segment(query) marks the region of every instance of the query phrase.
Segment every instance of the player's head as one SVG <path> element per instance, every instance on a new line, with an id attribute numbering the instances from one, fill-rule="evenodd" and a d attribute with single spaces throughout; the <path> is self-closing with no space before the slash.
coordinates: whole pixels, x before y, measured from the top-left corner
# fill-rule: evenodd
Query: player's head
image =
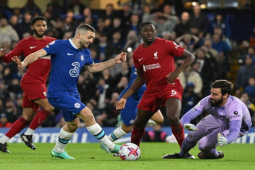
<path id="1" fill-rule="evenodd" d="M 80 25 L 77 29 L 75 34 L 75 38 L 77 38 L 79 42 L 80 47 L 83 48 L 88 48 L 88 47 L 92 42 L 93 44 L 93 40 L 95 36 L 95 29 L 91 26 L 87 24 L 84 24 Z"/>
<path id="2" fill-rule="evenodd" d="M 224 105 L 226 103 L 227 99 L 231 92 L 233 88 L 233 84 L 230 82 L 226 80 L 216 80 L 216 81 L 212 83 L 211 88 L 210 104 L 213 106 L 218 107 Z"/>
<path id="3" fill-rule="evenodd" d="M 143 41 L 150 44 L 150 43 L 154 42 L 154 41 L 156 38 L 156 30 L 155 25 L 150 22 L 142 22 L 144 23 L 140 24 L 139 28 L 139 32 L 143 39 Z"/>
<path id="4" fill-rule="evenodd" d="M 34 17 L 31 21 L 31 28 L 36 36 L 41 37 L 43 37 L 44 36 L 47 29 L 47 20 L 46 18 L 41 16 L 36 16 L 38 17 Z"/>

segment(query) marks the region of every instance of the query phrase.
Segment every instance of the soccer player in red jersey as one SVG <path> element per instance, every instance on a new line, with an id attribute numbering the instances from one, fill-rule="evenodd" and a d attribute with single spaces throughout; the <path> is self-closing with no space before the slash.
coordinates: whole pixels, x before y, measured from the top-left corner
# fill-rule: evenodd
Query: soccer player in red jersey
<path id="1" fill-rule="evenodd" d="M 117 102 L 116 109 L 122 109 L 125 107 L 126 99 L 139 89 L 145 81 L 147 88 L 138 106 L 138 112 L 131 135 L 131 142 L 139 145 L 145 131 L 145 127 L 148 121 L 160 107 L 164 105 L 166 108 L 166 113 L 170 123 L 172 131 L 180 147 L 185 137 L 184 130 L 179 120 L 183 90 L 180 81 L 177 77 L 182 71 L 192 64 L 195 59 L 195 56 L 183 48 L 177 45 L 175 42 L 162 39 L 156 37 L 156 30 L 154 25 L 149 22 L 143 22 L 139 28 L 139 32 L 143 39 L 143 43 L 134 51 L 133 56 L 134 64 L 137 71 L 137 77 L 130 89 L 125 93 L 121 99 Z M 174 56 L 186 58 L 185 59 L 181 66 L 175 69 Z M 189 154 L 188 153 L 187 158 L 193 158 L 195 157 Z"/>
<path id="2" fill-rule="evenodd" d="M 24 92 L 23 103 L 23 112 L 22 116 L 14 123 L 10 129 L 0 140 L 0 150 L 3 152 L 10 153 L 7 149 L 6 144 L 9 140 L 23 129 L 27 126 L 32 119 L 32 121 L 27 131 L 20 136 L 26 145 L 32 149 L 36 149 L 33 144 L 32 137 L 35 129 L 51 114 L 54 109 L 53 105 L 50 105 L 47 99 L 47 94 L 46 83 L 47 79 L 51 66 L 50 56 L 45 56 L 31 64 L 27 68 L 27 70 L 21 80 L 21 86 Z M 6 54 L 4 49 L 0 49 L 0 56 L 2 60 L 7 63 L 11 62 L 13 56 L 19 56 L 23 53 L 25 57 L 43 48 L 51 42 L 55 40 L 55 38 L 45 36 L 45 32 L 47 29 L 47 20 L 43 17 L 39 16 L 35 17 L 31 20 L 31 28 L 34 33 L 31 37 L 21 40 L 10 53 Z M 41 106 L 42 109 L 37 112 Z M 35 115 L 36 112 L 38 113 Z"/>

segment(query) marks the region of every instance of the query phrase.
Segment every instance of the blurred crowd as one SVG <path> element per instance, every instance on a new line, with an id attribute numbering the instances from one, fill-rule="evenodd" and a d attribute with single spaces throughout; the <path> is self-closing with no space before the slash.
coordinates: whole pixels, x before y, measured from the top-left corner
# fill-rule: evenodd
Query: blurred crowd
<path id="1" fill-rule="evenodd" d="M 122 51 L 128 51 L 128 57 L 127 62 L 122 63 L 100 73 L 92 74 L 85 70 L 85 67 L 81 72 L 77 86 L 80 93 L 81 99 L 92 111 L 95 115 L 96 121 L 103 126 L 115 126 L 117 123 L 117 117 L 120 113 L 114 107 L 120 93 L 127 87 L 131 69 L 133 65 L 132 57 L 133 51 L 143 42 L 139 36 L 139 24 L 146 21 L 152 22 L 157 28 L 157 36 L 164 39 L 174 41 L 179 45 L 194 53 L 196 57 L 196 61 L 179 76 L 184 89 L 182 115 L 194 106 L 201 98 L 210 94 L 210 84 L 217 79 L 228 79 L 228 73 L 230 69 L 230 55 L 234 50 L 237 54 L 237 58 L 239 65 L 236 77 L 234 95 L 240 98 L 247 105 L 254 120 L 255 102 L 255 29 L 249 40 L 248 39 L 238 44 L 230 38 L 231 30 L 231 25 L 226 16 L 221 13 L 217 13 L 212 17 L 208 17 L 200 8 L 200 6 L 194 6 L 192 10 L 186 10 L 174 1 L 168 0 L 156 5 L 143 3 L 143 1 L 132 1 L 120 4 L 121 9 L 116 10 L 112 4 L 107 4 L 104 10 L 93 10 L 89 7 L 84 5 L 78 0 L 74 0 L 64 9 L 60 0 L 53 0 L 48 4 L 45 12 L 42 12 L 40 8 L 35 4 L 34 0 L 28 0 L 25 6 L 21 8 L 9 8 L 6 0 L 2 0 L 0 8 L 0 47 L 5 48 L 7 53 L 11 51 L 19 40 L 26 38 L 32 35 L 30 24 L 31 18 L 41 15 L 48 19 L 48 30 L 46 35 L 60 39 L 68 39 L 73 37 L 76 27 L 83 23 L 91 25 L 96 29 L 96 37 L 93 44 L 90 45 L 91 55 L 95 63 L 105 61 L 112 58 Z M 6 127 L 15 121 L 22 115 L 22 102 L 23 98 L 20 83 L 22 76 L 26 70 L 24 69 L 17 69 L 17 65 L 14 62 L 7 64 L 0 61 L 0 114 L 0 127 Z M 41 125 L 44 127 L 62 127 L 64 123 L 60 110 L 55 110 L 53 114 Z M 184 59 L 176 58 L 176 66 L 180 65 Z M 166 120 L 164 125 L 170 124 Z M 165 117 L 165 111 L 162 110 L 163 113 Z"/>

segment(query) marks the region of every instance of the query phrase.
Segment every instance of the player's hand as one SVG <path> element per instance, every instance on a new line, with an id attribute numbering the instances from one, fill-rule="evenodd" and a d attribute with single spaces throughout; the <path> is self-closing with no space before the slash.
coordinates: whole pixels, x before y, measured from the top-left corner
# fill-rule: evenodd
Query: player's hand
<path id="1" fill-rule="evenodd" d="M 5 48 L 1 48 L 0 51 L 0 56 L 1 58 L 4 54 L 5 56 L 6 50 Z"/>
<path id="2" fill-rule="evenodd" d="M 195 125 L 193 124 L 188 124 L 188 123 L 184 125 L 184 127 L 186 130 L 193 131 L 197 131 L 197 129 Z"/>
<path id="3" fill-rule="evenodd" d="M 121 99 L 117 101 L 116 106 L 116 110 L 119 110 L 125 108 L 126 100 L 127 99 L 122 98 Z"/>
<path id="4" fill-rule="evenodd" d="M 126 61 L 126 57 L 127 53 L 126 52 L 122 52 L 114 58 L 114 60 L 117 64 L 122 62 L 125 61 Z"/>
<path id="5" fill-rule="evenodd" d="M 222 146 L 220 147 L 227 145 L 228 143 L 228 142 L 227 138 L 226 138 L 219 133 L 218 134 L 217 138 L 219 146 Z"/>
<path id="6" fill-rule="evenodd" d="M 21 61 L 17 56 L 13 56 L 15 57 L 12 57 L 12 60 L 17 63 L 19 69 L 20 68 L 24 68 L 25 66 L 26 65 L 22 62 Z"/>
<path id="7" fill-rule="evenodd" d="M 174 72 L 170 72 L 166 77 L 168 85 L 169 84 L 174 82 L 177 77 L 178 77 L 179 73 L 175 72 L 177 71 L 172 71 Z"/>

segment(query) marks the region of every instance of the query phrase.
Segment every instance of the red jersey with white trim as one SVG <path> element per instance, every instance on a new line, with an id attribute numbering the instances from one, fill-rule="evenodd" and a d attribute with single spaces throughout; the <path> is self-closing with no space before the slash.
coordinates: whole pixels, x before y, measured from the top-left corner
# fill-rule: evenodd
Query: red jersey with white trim
<path id="1" fill-rule="evenodd" d="M 166 86 L 167 84 L 166 76 L 171 72 L 175 70 L 174 56 L 180 56 L 184 53 L 184 48 L 180 47 L 176 43 L 172 41 L 168 41 L 160 38 L 156 38 L 154 42 L 150 46 L 146 47 L 144 47 L 142 43 L 134 52 L 133 55 L 134 64 L 136 68 L 143 68 L 144 73 L 146 77 L 146 85 L 147 89 L 153 90 L 157 90 L 161 87 Z M 178 77 L 175 81 L 179 81 Z"/>
<path id="2" fill-rule="evenodd" d="M 30 37 L 22 40 L 18 42 L 14 49 L 9 53 L 1 57 L 2 61 L 8 63 L 12 61 L 11 57 L 17 56 L 19 57 L 22 53 L 26 57 L 30 54 L 35 52 L 43 48 L 51 42 L 57 39 L 54 38 L 45 36 L 44 37 L 44 38 L 40 40 L 34 39 L 33 35 Z M 25 80 L 31 79 L 32 82 L 34 79 L 39 80 L 44 83 L 46 83 L 47 77 L 49 73 L 51 66 L 50 56 L 45 56 L 32 63 L 27 66 L 27 70 L 22 79 L 25 79 L 25 77 L 30 77 Z"/>

